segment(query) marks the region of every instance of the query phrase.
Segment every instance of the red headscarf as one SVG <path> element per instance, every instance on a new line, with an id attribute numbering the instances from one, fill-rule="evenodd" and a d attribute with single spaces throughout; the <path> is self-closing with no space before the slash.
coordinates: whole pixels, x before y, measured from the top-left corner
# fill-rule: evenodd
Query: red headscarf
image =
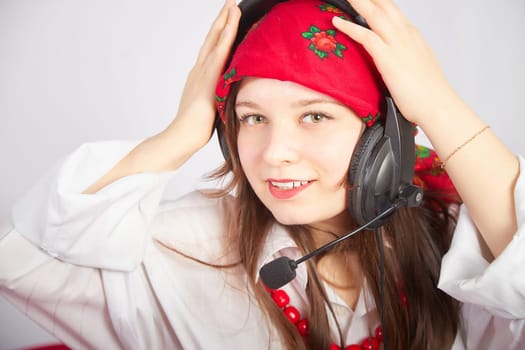
<path id="1" fill-rule="evenodd" d="M 232 83 L 240 80 L 244 77 L 260 77 L 294 82 L 337 99 L 351 109 L 370 127 L 380 117 L 385 88 L 373 61 L 364 48 L 332 25 L 332 17 L 337 16 L 350 20 L 341 10 L 324 2 L 312 0 L 291 0 L 276 4 L 261 20 L 254 24 L 236 50 L 228 67 L 216 87 L 216 103 L 221 119 L 225 122 L 224 109 Z M 436 190 L 457 197 L 455 190 L 447 174 L 439 167 L 440 163 L 434 151 L 417 145 L 414 183 L 426 189 Z"/>

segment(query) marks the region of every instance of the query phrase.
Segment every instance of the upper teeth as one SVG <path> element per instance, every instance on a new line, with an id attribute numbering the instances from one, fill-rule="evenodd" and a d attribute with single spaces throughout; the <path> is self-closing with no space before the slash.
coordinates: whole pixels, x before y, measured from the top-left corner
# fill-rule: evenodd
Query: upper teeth
<path id="1" fill-rule="evenodd" d="M 308 181 L 299 181 L 281 182 L 277 182 L 271 181 L 271 184 L 276 187 L 280 189 L 291 189 L 299 187 L 304 185 L 308 183 Z"/>

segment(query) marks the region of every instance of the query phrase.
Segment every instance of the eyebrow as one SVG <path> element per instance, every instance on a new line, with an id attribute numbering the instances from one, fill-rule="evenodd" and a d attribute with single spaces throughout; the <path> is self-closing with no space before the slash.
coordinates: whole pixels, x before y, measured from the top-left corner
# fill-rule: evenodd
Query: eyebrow
<path id="1" fill-rule="evenodd" d="M 293 103 L 294 106 L 307 106 L 315 104 L 333 104 L 341 106 L 345 106 L 343 104 L 336 100 L 323 98 L 314 98 L 312 99 L 307 99 L 299 100 Z"/>
<path id="2" fill-rule="evenodd" d="M 297 107 L 302 107 L 309 106 L 315 104 L 334 104 L 339 106 L 343 106 L 345 105 L 336 100 L 320 98 L 314 98 L 312 99 L 303 99 L 296 101 L 292 104 L 292 106 Z M 240 101 L 236 102 L 235 107 L 240 107 L 259 108 L 260 106 L 256 103 L 252 101 L 248 100 L 244 101 Z"/>
<path id="3" fill-rule="evenodd" d="M 248 100 L 246 101 L 237 101 L 235 105 L 236 109 L 238 107 L 242 107 L 257 108 L 260 106 L 254 102 Z"/>

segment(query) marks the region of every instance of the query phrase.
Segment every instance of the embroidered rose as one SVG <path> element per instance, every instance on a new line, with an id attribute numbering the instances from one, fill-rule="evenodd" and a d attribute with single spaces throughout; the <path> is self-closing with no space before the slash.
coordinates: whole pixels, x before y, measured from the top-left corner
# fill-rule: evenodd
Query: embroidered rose
<path id="1" fill-rule="evenodd" d="M 340 9 L 332 5 L 326 4 L 321 4 L 323 5 L 319 5 L 319 9 L 320 7 L 321 11 L 328 12 L 336 14 L 343 14 L 343 11 Z"/>
<path id="2" fill-rule="evenodd" d="M 318 50 L 329 52 L 330 52 L 336 49 L 336 45 L 337 43 L 334 37 L 329 35 L 325 32 L 321 32 L 317 33 L 314 33 L 314 37 L 310 40 L 315 46 Z"/>
<path id="3" fill-rule="evenodd" d="M 332 29 L 325 30 L 323 31 L 317 27 L 313 25 L 311 25 L 308 31 L 301 34 L 303 38 L 308 39 L 310 42 L 309 49 L 315 52 L 316 55 L 323 59 L 328 57 L 329 53 L 332 53 L 338 57 L 343 58 L 342 50 L 346 50 L 346 46 L 337 42 L 335 38 L 336 30 Z"/>

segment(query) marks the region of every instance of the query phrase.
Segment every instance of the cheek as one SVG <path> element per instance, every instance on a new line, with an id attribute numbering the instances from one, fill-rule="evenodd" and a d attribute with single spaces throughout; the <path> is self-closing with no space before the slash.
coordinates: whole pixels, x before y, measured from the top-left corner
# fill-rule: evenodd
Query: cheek
<path id="1" fill-rule="evenodd" d="M 257 162 L 256 161 L 259 150 L 257 143 L 253 138 L 248 137 L 240 131 L 238 135 L 237 142 L 238 153 L 241 167 L 248 178 L 249 179 L 252 172 L 254 166 Z"/>
<path id="2" fill-rule="evenodd" d="M 329 141 L 323 144 L 323 145 L 315 154 L 318 164 L 321 164 L 325 172 L 329 174 L 330 178 L 334 181 L 340 182 L 346 179 L 346 177 L 350 163 L 355 147 L 357 141 L 357 137 L 339 137 L 337 138 L 333 138 Z"/>

